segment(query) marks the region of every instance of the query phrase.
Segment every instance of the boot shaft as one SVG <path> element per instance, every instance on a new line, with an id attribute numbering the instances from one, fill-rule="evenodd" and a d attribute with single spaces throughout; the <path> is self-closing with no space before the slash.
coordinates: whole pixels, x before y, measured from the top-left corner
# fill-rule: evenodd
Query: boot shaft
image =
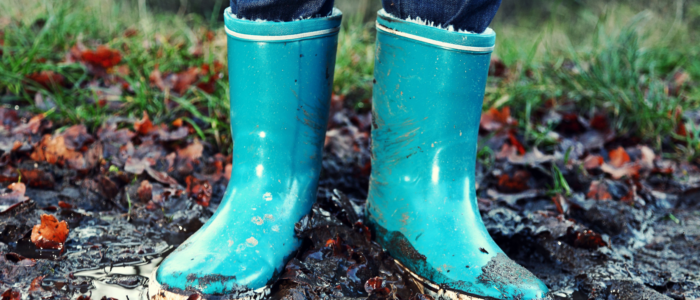
<path id="1" fill-rule="evenodd" d="M 298 176 L 307 176 L 313 181 L 318 177 L 332 88 L 340 16 L 291 22 L 258 22 L 233 19 L 232 15 L 226 14 L 228 37 L 231 125 L 234 144 L 232 177 L 243 178 L 264 178 L 266 174 L 274 174 L 275 180 Z"/>
<path id="2" fill-rule="evenodd" d="M 496 37 L 493 32 L 482 34 L 463 34 L 402 21 L 380 13 L 377 24 L 378 30 L 377 39 L 373 109 L 372 153 L 373 154 L 370 203 L 375 195 L 383 195 L 377 201 L 393 201 L 408 196 L 424 199 L 446 199 L 453 202 L 474 201 L 474 172 L 478 130 L 491 51 Z M 374 203 L 380 205 L 389 205 L 389 203 Z"/>

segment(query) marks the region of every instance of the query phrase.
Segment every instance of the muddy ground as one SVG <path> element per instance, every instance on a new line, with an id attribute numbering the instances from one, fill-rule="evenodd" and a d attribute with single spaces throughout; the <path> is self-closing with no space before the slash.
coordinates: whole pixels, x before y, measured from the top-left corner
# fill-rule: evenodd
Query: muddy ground
<path id="1" fill-rule="evenodd" d="M 0 299 L 147 299 L 147 275 L 170 252 L 207 221 L 217 207 L 228 182 L 227 168 L 231 158 L 214 152 L 215 147 L 189 136 L 181 123 L 148 127 L 146 120 L 113 119 L 95 133 L 72 127 L 59 131 L 45 119 L 2 108 L 0 179 L 4 192 L 0 197 Z M 573 119 L 564 117 L 558 130 L 560 144 L 541 151 L 520 149 L 517 132 L 502 129 L 509 127 L 507 117 L 482 123 L 481 145 L 498 151 L 481 151 L 477 169 L 479 208 L 490 234 L 509 256 L 530 270 L 545 282 L 556 299 L 700 299 L 700 170 L 693 164 L 664 160 L 643 146 L 610 133 L 581 117 Z M 362 224 L 363 207 L 368 188 L 370 115 L 345 108 L 334 112 L 329 129 L 317 205 L 295 228 L 305 243 L 274 286 L 271 299 L 428 299 L 392 262 L 391 255 L 373 242 L 371 233 Z M 31 240 L 31 231 L 45 213 L 68 223 L 69 231 L 63 250 L 39 249 Z M 6 188 L 17 181 L 26 184 L 24 194 Z"/>

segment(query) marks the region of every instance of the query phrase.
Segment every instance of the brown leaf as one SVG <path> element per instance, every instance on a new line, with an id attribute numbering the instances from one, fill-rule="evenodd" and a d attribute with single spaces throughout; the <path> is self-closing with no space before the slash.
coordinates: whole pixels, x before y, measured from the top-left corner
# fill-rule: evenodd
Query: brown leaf
<path id="1" fill-rule="evenodd" d="M 94 138 L 87 132 L 87 129 L 84 125 L 80 124 L 72 126 L 65 130 L 62 134 L 65 140 L 66 148 L 73 150 L 80 150 L 84 151 L 88 148 L 83 148 L 94 142 Z"/>
<path id="2" fill-rule="evenodd" d="M 610 165 L 616 168 L 618 168 L 622 167 L 629 162 L 630 162 L 630 158 L 627 152 L 621 147 L 619 147 L 615 149 L 608 152 L 608 154 L 610 158 Z"/>
<path id="3" fill-rule="evenodd" d="M 39 133 L 43 126 L 42 125 L 44 118 L 44 114 L 38 114 L 30 119 L 27 123 L 20 125 L 16 127 L 12 128 L 11 133 L 14 134 L 26 134 L 26 135 Z"/>
<path id="4" fill-rule="evenodd" d="M 46 172 L 40 169 L 35 169 L 29 170 L 21 169 L 20 172 L 22 176 L 22 181 L 26 182 L 28 186 L 48 189 L 52 189 L 55 184 L 55 180 L 53 176 L 50 172 Z"/>
<path id="5" fill-rule="evenodd" d="M 80 55 L 82 62 L 89 64 L 96 67 L 101 67 L 105 69 L 108 69 L 113 67 L 120 63 L 122 59 L 121 53 L 117 50 L 111 49 L 103 45 L 97 47 L 97 49 L 93 51 L 91 50 L 84 50 Z"/>
<path id="6" fill-rule="evenodd" d="M 100 141 L 108 143 L 121 144 L 125 144 L 131 141 L 136 134 L 128 129 L 121 129 L 117 130 L 117 125 L 114 123 L 106 123 L 97 131 L 97 135 Z"/>
<path id="7" fill-rule="evenodd" d="M 202 144 L 198 138 L 194 138 L 193 143 L 184 148 L 177 150 L 177 158 L 190 161 L 197 161 L 201 158 L 204 148 Z"/>
<path id="8" fill-rule="evenodd" d="M 10 192 L 0 194 L 0 213 L 7 211 L 18 205 L 23 202 L 29 199 L 29 198 L 25 196 L 26 186 L 22 183 L 17 182 L 9 185 L 8 188 Z"/>
<path id="9" fill-rule="evenodd" d="M 143 202 L 147 202 L 151 200 L 152 199 L 152 195 L 153 187 L 148 180 L 142 180 L 139 187 L 136 192 L 139 199 L 139 200 Z"/>
<path id="10" fill-rule="evenodd" d="M 483 113 L 481 117 L 480 124 L 481 129 L 490 132 L 499 130 L 508 126 L 513 126 L 517 125 L 517 121 L 510 116 L 510 107 L 503 107 L 500 111 L 495 108 L 490 108 L 487 112 Z"/>
<path id="11" fill-rule="evenodd" d="M 550 162 L 555 161 L 562 158 L 562 155 L 560 153 L 556 152 L 552 155 L 545 154 L 541 152 L 536 148 L 533 148 L 531 152 L 529 152 L 522 156 L 518 155 L 511 155 L 508 157 L 508 161 L 513 164 L 520 165 L 534 166 Z"/>
<path id="12" fill-rule="evenodd" d="M 35 82 L 39 85 L 46 89 L 51 89 L 63 85 L 65 81 L 65 77 L 60 74 L 54 72 L 54 71 L 45 70 L 40 72 L 31 74 L 26 76 L 27 79 Z"/>
<path id="13" fill-rule="evenodd" d="M 21 293 L 18 291 L 11 288 L 10 288 L 5 291 L 4 291 L 2 295 L 0 295 L 2 298 L 2 300 L 21 300 Z"/>
<path id="14" fill-rule="evenodd" d="M 602 247 L 606 247 L 607 243 L 603 239 L 600 234 L 596 233 L 591 230 L 585 230 L 582 232 L 575 232 L 575 238 L 573 244 L 574 247 L 594 250 Z"/>
<path id="15" fill-rule="evenodd" d="M 129 157 L 126 161 L 124 167 L 124 171 L 134 174 L 141 175 L 145 169 L 151 166 L 155 165 L 155 161 L 150 158 L 146 158 L 140 159 L 133 157 Z"/>
<path id="16" fill-rule="evenodd" d="M 608 191 L 607 184 L 601 181 L 592 181 L 587 194 L 586 197 L 591 199 L 598 200 L 612 200 L 612 196 L 611 195 Z"/>
<path id="17" fill-rule="evenodd" d="M 649 170 L 654 169 L 655 165 L 654 163 L 656 156 L 653 150 L 647 146 L 638 146 L 639 149 L 641 153 L 641 157 L 640 162 L 641 165 L 644 169 Z"/>
<path id="18" fill-rule="evenodd" d="M 488 72 L 488 76 L 501 77 L 505 77 L 505 76 L 507 72 L 507 68 L 506 66 L 500 58 L 496 55 L 492 55 L 490 62 L 489 70 Z"/>
<path id="19" fill-rule="evenodd" d="M 637 178 L 639 175 L 640 166 L 637 164 L 626 164 L 619 168 L 617 168 L 605 162 L 601 167 L 602 171 L 608 174 L 614 179 L 620 179 L 626 177 Z"/>
<path id="20" fill-rule="evenodd" d="M 595 129 L 602 132 L 605 132 L 609 130 L 609 123 L 606 115 L 604 114 L 597 114 L 592 117 L 589 124 L 591 128 Z"/>
<path id="21" fill-rule="evenodd" d="M 31 240 L 39 249 L 55 249 L 62 250 L 65 242 L 68 236 L 69 231 L 67 223 L 64 221 L 59 222 L 53 215 L 45 214 L 41 216 L 41 225 L 35 225 L 32 231 Z"/>
<path id="22" fill-rule="evenodd" d="M 205 207 L 209 206 L 210 201 L 212 193 L 212 187 L 207 180 L 199 180 L 193 176 L 188 176 L 186 179 L 188 196 L 193 199 L 199 204 Z"/>
<path id="23" fill-rule="evenodd" d="M 598 155 L 590 155 L 585 158 L 584 163 L 584 168 L 588 170 L 593 169 L 599 168 L 605 163 L 603 157 Z"/>
<path id="24" fill-rule="evenodd" d="M 134 122 L 134 128 L 136 132 L 142 135 L 147 135 L 156 128 L 153 125 L 153 124 L 149 118 L 148 114 L 144 110 L 142 119 Z"/>
<path id="25" fill-rule="evenodd" d="M 52 136 L 47 134 L 43 136 L 42 140 L 38 143 L 34 149 L 34 151 L 30 156 L 31 159 L 37 161 L 44 161 L 53 164 L 65 165 L 66 161 L 72 159 L 77 160 L 82 159 L 82 154 L 76 151 L 71 150 L 66 147 L 64 138 L 62 135 Z"/>
<path id="26" fill-rule="evenodd" d="M 168 175 L 167 173 L 158 171 L 149 167 L 148 166 L 145 170 L 149 175 L 150 176 L 157 181 L 171 186 L 172 187 L 177 187 L 178 185 L 177 181 L 173 178 Z"/>
<path id="27" fill-rule="evenodd" d="M 528 182 L 530 178 L 530 173 L 525 170 L 518 170 L 512 177 L 508 174 L 504 174 L 499 177 L 498 184 L 498 188 L 501 192 L 510 193 L 517 193 L 522 192 L 529 189 Z"/>
<path id="28" fill-rule="evenodd" d="M 28 290 L 30 292 L 41 291 L 43 290 L 41 286 L 41 284 L 43 280 L 46 276 L 38 276 L 31 281 L 30 286 Z"/>

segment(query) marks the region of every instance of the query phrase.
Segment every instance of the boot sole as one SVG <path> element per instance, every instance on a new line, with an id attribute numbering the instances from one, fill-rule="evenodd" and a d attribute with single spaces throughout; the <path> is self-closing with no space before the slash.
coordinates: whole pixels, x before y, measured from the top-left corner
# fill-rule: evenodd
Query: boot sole
<path id="1" fill-rule="evenodd" d="M 151 273 L 149 277 L 149 286 L 148 290 L 149 294 L 149 299 L 154 300 L 186 300 L 190 299 L 205 300 L 209 298 L 208 295 L 204 295 L 196 293 L 194 294 L 184 295 L 169 291 L 163 288 L 161 284 L 157 282 L 156 278 L 157 266 Z M 231 300 L 258 300 L 262 299 L 270 294 L 270 286 L 266 286 L 261 288 L 247 292 L 239 298 L 234 298 Z M 198 295 L 198 298 L 192 298 L 193 295 Z M 221 296 L 217 296 L 214 298 L 221 298 Z"/>
<path id="2" fill-rule="evenodd" d="M 441 286 L 415 273 L 406 267 L 396 259 L 394 260 L 398 267 L 411 275 L 411 279 L 418 288 L 421 293 L 431 296 L 431 297 L 436 300 L 499 300 L 489 297 L 479 296 L 441 287 Z"/>

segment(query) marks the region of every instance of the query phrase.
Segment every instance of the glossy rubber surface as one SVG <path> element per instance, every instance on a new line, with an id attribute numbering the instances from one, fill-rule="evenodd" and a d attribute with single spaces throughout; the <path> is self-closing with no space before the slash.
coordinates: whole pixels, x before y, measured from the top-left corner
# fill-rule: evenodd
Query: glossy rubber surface
<path id="1" fill-rule="evenodd" d="M 193 290 L 209 295 L 238 294 L 264 287 L 283 271 L 283 266 L 301 243 L 294 237 L 294 224 L 307 214 L 315 200 L 330 100 L 337 45 L 337 33 L 280 42 L 260 42 L 228 37 L 228 47 L 232 135 L 234 142 L 232 174 L 224 198 L 213 217 L 196 233 L 164 260 L 157 271 L 156 279 L 163 287 L 172 291 Z M 284 23 L 276 22 L 253 22 L 234 19 L 227 11 L 225 21 L 228 30 L 251 35 L 268 35 L 293 34 L 335 28 L 340 24 L 341 16 Z"/>
<path id="2" fill-rule="evenodd" d="M 367 208 L 367 221 L 380 244 L 398 261 L 419 276 L 456 294 L 495 299 L 534 299 L 546 297 L 547 287 L 527 270 L 511 261 L 490 237 L 482 221 L 478 210 L 475 191 L 475 168 L 478 129 L 491 53 L 477 53 L 455 50 L 399 36 L 378 30 L 376 51 L 374 96 L 373 94 L 372 171 Z M 494 46 L 495 37 L 494 33 L 481 35 L 451 32 L 392 18 L 381 13 L 377 23 L 396 30 L 408 32 L 441 42 L 484 47 Z"/>

